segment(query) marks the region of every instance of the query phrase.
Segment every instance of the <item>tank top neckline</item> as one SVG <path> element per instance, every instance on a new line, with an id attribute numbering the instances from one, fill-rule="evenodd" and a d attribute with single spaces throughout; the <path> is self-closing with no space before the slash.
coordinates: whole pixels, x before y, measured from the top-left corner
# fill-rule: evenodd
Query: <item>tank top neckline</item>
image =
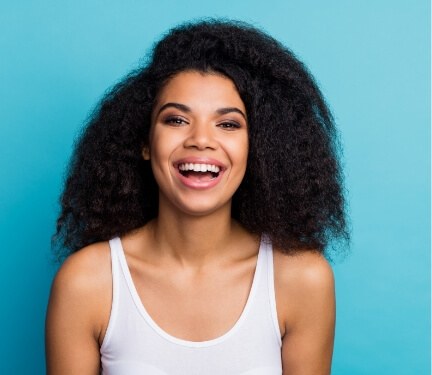
<path id="1" fill-rule="evenodd" d="M 147 311 L 138 293 L 132 278 L 120 237 L 115 237 L 112 241 L 117 243 L 117 252 L 121 268 L 124 275 L 133 301 L 138 311 L 146 323 L 161 337 L 175 344 L 194 348 L 203 347 L 207 347 L 222 343 L 234 334 L 241 326 L 246 319 L 253 303 L 257 287 L 258 289 L 259 280 L 262 276 L 263 270 L 264 256 L 265 258 L 264 249 L 267 245 L 263 235 L 260 241 L 259 249 L 252 283 L 247 300 L 239 318 L 229 330 L 221 335 L 215 338 L 203 341 L 190 341 L 173 336 L 161 328 L 153 319 Z"/>

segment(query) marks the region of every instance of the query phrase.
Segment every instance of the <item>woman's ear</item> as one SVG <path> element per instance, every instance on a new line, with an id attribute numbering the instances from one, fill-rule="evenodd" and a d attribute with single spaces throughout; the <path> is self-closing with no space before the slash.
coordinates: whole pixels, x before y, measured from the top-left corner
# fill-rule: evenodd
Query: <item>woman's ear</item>
<path id="1" fill-rule="evenodd" d="M 142 150 L 142 156 L 144 160 L 150 160 L 150 151 L 148 146 L 144 146 Z"/>

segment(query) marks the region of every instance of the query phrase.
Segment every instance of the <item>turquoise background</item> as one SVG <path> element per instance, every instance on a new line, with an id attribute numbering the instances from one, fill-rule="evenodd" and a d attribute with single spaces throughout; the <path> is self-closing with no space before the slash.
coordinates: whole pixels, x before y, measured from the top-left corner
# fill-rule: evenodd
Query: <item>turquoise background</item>
<path id="1" fill-rule="evenodd" d="M 153 42 L 164 31 L 182 21 L 204 16 L 225 16 L 245 20 L 262 27 L 294 50 L 315 75 L 334 112 L 342 133 L 352 227 L 351 256 L 334 266 L 337 283 L 338 313 L 333 375 L 368 375 L 429 374 L 430 368 L 430 4 L 425 0 L 310 1 L 192 1 L 95 1 L 91 0 L 57 1 L 2 1 L 0 5 L 0 164 L 1 306 L 0 374 L 41 374 L 45 373 L 43 336 L 44 318 L 50 285 L 55 269 L 50 253 L 50 238 L 58 209 L 57 202 L 64 171 L 74 139 L 87 115 L 106 89 L 112 85 L 137 64 Z"/>

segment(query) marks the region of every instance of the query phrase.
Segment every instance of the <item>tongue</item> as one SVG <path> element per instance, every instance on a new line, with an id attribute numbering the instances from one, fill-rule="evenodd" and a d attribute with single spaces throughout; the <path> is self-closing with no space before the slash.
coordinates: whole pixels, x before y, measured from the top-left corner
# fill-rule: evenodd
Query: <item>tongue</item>
<path id="1" fill-rule="evenodd" d="M 189 171 L 187 174 L 187 178 L 189 178 L 195 181 L 205 182 L 209 181 L 214 178 L 213 177 L 211 172 L 201 172 Z"/>

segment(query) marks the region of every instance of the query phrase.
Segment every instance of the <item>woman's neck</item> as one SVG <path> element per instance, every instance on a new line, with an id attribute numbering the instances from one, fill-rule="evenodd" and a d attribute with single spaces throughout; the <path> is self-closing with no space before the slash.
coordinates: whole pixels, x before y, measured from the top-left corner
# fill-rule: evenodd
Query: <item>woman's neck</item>
<path id="1" fill-rule="evenodd" d="M 171 211 L 165 211 L 159 212 L 159 216 L 148 225 L 149 234 L 155 249 L 160 256 L 168 256 L 181 264 L 198 267 L 216 258 L 220 259 L 221 255 L 232 250 L 232 246 L 241 236 L 244 232 L 240 225 L 231 218 L 230 210 L 224 209 L 205 216 L 198 216 L 188 215 Z"/>

